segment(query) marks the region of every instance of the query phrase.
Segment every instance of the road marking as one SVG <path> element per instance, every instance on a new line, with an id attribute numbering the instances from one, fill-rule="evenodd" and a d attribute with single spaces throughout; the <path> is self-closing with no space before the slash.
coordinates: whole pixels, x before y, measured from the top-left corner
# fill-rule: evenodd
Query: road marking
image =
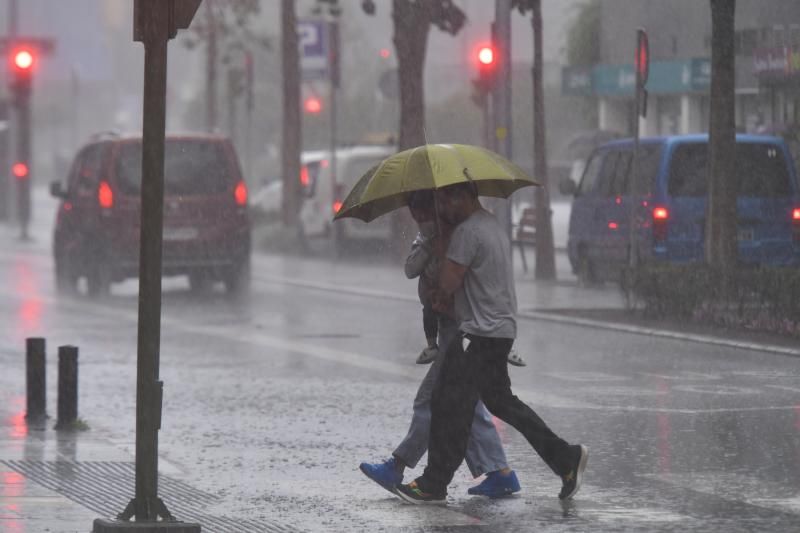
<path id="1" fill-rule="evenodd" d="M 787 391 L 793 392 L 800 393 L 800 388 L 782 385 L 780 385 L 769 384 L 765 386 L 772 388 Z"/>
<path id="2" fill-rule="evenodd" d="M 568 381 L 586 383 L 602 383 L 620 381 L 626 381 L 631 379 L 630 377 L 610 374 L 599 372 L 550 372 L 548 373 L 542 373 L 541 375 L 561 380 Z"/>
<path id="3" fill-rule="evenodd" d="M 710 381 L 722 379 L 722 376 L 718 374 L 712 374 L 693 372 L 684 372 L 674 375 L 668 375 L 646 372 L 639 372 L 640 375 L 666 380 L 675 381 Z"/>
<path id="4" fill-rule="evenodd" d="M 754 388 L 725 385 L 677 385 L 672 388 L 676 391 L 687 392 L 702 394 L 707 394 L 731 396 L 739 396 L 760 394 L 762 391 Z"/>

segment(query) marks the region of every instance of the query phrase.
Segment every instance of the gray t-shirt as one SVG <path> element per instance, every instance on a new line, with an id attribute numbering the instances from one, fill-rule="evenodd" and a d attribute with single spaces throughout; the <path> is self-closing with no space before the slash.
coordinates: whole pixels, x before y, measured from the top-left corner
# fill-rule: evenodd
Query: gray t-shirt
<path id="1" fill-rule="evenodd" d="M 463 332 L 487 337 L 504 338 L 516 338 L 516 317 L 517 305 L 512 267 L 510 259 L 510 240 L 496 218 L 486 210 L 478 209 L 467 219 L 457 226 L 452 235 L 447 252 L 447 258 L 467 268 L 462 286 L 455 292 L 455 315 Z"/>

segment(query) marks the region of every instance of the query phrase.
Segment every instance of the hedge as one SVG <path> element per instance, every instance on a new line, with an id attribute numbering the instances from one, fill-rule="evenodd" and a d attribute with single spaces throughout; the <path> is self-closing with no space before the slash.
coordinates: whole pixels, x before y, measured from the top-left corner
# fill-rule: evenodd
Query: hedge
<path id="1" fill-rule="evenodd" d="M 703 264 L 693 263 L 689 264 L 648 264 L 626 273 L 633 297 L 629 302 L 631 308 L 641 308 L 646 316 L 656 318 L 666 318 L 714 324 L 728 327 L 747 328 L 800 336 L 800 267 L 739 267 L 726 272 Z"/>

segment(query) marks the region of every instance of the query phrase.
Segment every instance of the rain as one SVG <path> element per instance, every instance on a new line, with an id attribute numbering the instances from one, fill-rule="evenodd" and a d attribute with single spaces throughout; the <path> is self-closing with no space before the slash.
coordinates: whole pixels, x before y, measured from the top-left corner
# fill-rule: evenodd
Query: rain
<path id="1" fill-rule="evenodd" d="M 242 533 L 272 532 L 799 531 L 800 520 L 800 2 L 784 0 L 0 0 L 0 228 L 0 533 L 155 531 Z"/>

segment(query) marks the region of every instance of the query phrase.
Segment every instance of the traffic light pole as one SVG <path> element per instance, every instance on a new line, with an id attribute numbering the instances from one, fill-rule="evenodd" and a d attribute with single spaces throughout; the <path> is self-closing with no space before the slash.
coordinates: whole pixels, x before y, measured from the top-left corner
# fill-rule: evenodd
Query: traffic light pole
<path id="1" fill-rule="evenodd" d="M 644 29 L 640 28 L 637 31 L 635 67 L 636 74 L 635 97 L 635 108 L 633 130 L 634 141 L 631 168 L 631 176 L 629 180 L 630 202 L 629 227 L 629 240 L 628 263 L 630 274 L 639 266 L 637 214 L 640 210 L 640 201 L 639 194 L 647 191 L 640 191 L 638 182 L 639 174 L 640 121 L 640 119 L 646 116 L 647 102 L 647 92 L 645 88 L 649 72 L 649 48 L 647 34 Z"/>
<path id="2" fill-rule="evenodd" d="M 16 129 L 17 133 L 16 144 L 16 163 L 25 165 L 25 175 L 15 176 L 17 203 L 17 217 L 20 228 L 20 238 L 26 241 L 29 237 L 28 232 L 31 210 L 30 190 L 31 170 L 31 91 L 30 84 L 16 88 L 15 102 L 16 112 Z"/>

